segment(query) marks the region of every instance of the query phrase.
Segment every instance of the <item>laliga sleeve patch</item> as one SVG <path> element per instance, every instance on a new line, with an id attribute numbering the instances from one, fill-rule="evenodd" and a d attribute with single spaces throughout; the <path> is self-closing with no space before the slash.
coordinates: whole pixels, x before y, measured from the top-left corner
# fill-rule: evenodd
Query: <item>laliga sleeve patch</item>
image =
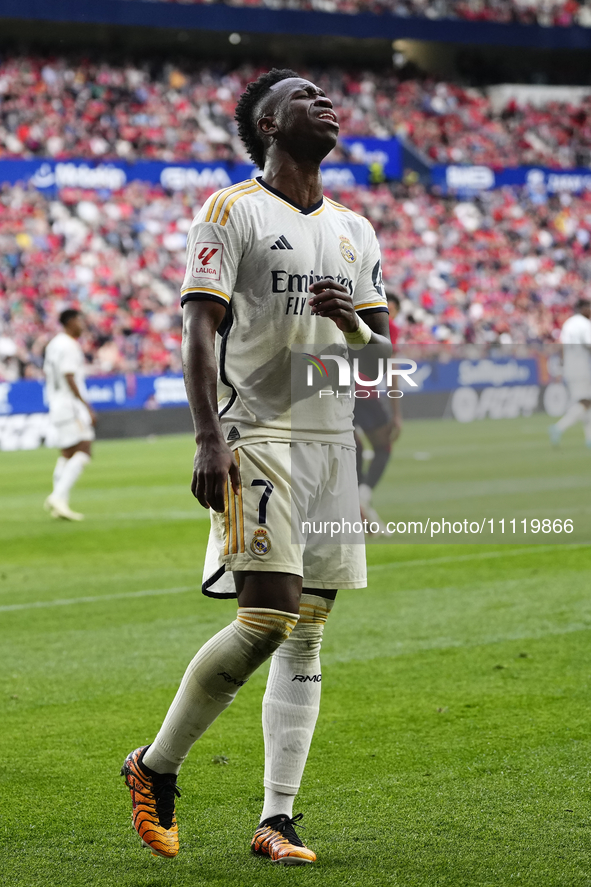
<path id="1" fill-rule="evenodd" d="M 219 242 L 197 242 L 194 249 L 192 268 L 192 276 L 195 278 L 207 277 L 211 280 L 219 281 L 221 277 L 221 272 L 223 256 L 223 244 Z"/>

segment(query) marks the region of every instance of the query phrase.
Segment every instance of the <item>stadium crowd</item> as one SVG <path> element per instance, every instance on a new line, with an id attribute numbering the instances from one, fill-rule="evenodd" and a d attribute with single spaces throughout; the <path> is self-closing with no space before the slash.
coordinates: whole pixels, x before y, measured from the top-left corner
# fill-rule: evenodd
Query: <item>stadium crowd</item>
<path id="1" fill-rule="evenodd" d="M 197 207 L 209 194 L 205 191 L 167 192 L 160 187 L 134 181 L 117 192 L 93 191 L 70 187 L 49 195 L 29 186 L 2 186 L 0 193 L 0 380 L 40 376 L 44 346 L 57 328 L 57 317 L 65 305 L 79 304 L 89 320 L 88 350 L 98 373 L 179 371 L 180 317 L 178 293 L 184 271 L 186 234 Z M 401 342 L 552 342 L 573 300 L 587 292 L 591 271 L 591 195 L 550 197 L 540 189 L 486 192 L 473 201 L 441 197 L 416 184 L 356 188 L 335 197 L 372 220 L 382 244 L 385 281 L 402 297 Z M 0 62 L 0 157 L 77 157 L 178 160 L 247 160 L 232 120 L 236 98 L 258 70 L 246 64 L 232 71 L 208 65 L 186 70 L 173 64 L 96 62 L 81 58 L 6 55 Z M 574 107 L 550 103 L 541 108 L 510 101 L 498 115 L 483 92 L 425 79 L 399 79 L 394 72 L 382 74 L 333 69 L 301 72 L 315 80 L 334 99 L 344 135 L 398 135 L 418 146 L 431 161 L 512 165 L 541 163 L 565 168 L 591 164 L 591 98 Z M 356 159 L 342 142 L 330 158 L 335 161 Z"/>
<path id="2" fill-rule="evenodd" d="M 320 12 L 354 14 L 366 12 L 377 14 L 389 14 L 400 17 L 423 16 L 433 19 L 449 18 L 503 23 L 536 24 L 547 27 L 552 26 L 568 27 L 574 25 L 591 26 L 591 7 L 587 0 L 167 0 L 167 2 L 203 4 L 213 2 L 223 2 L 230 6 L 251 7 L 261 6 L 272 9 L 294 9 Z"/>
<path id="3" fill-rule="evenodd" d="M 85 191 L 69 188 L 50 198 L 33 188 L 4 186 L 0 194 L 0 379 L 40 378 L 44 346 L 56 330 L 58 313 L 66 306 L 80 305 L 89 321 L 87 348 L 95 373 L 180 371 L 180 331 L 179 289 L 184 271 L 186 234 L 196 209 L 210 192 L 165 192 L 159 187 L 134 182 L 118 192 Z M 591 278 L 591 194 L 550 196 L 541 191 L 497 190 L 468 201 L 435 195 L 416 183 L 353 189 L 333 196 L 371 220 L 381 241 L 385 283 L 401 297 L 400 341 L 408 343 L 488 343 L 553 342 L 574 301 L 588 292 Z"/>
<path id="4" fill-rule="evenodd" d="M 246 83 L 259 73 L 247 64 L 230 71 L 216 66 L 199 66 L 189 70 L 168 63 L 163 65 L 97 62 L 85 58 L 15 55 L 0 59 L 0 158 L 33 157 L 115 159 L 156 159 L 166 161 L 245 161 L 246 157 L 233 120 L 234 106 Z M 482 91 L 427 79 L 400 79 L 393 71 L 381 73 L 333 68 L 325 71 L 301 71 L 323 87 L 338 109 L 343 135 L 403 136 L 435 162 L 479 164 L 513 166 L 523 163 L 565 168 L 591 164 L 591 97 L 578 104 L 549 103 L 542 107 L 511 101 L 496 114 L 488 97 Z M 342 142 L 329 160 L 350 160 L 347 147 Z"/>

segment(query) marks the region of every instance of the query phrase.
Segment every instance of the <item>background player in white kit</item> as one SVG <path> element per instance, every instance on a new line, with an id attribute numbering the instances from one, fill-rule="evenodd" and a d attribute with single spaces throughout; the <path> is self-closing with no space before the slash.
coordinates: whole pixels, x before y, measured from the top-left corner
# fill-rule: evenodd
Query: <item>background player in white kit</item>
<path id="1" fill-rule="evenodd" d="M 303 520 L 333 506 L 333 517 L 359 521 L 351 400 L 333 400 L 314 414 L 313 399 L 305 400 L 298 425 L 291 402 L 291 349 L 330 348 L 332 354 L 347 354 L 347 348 L 369 344 L 384 358 L 392 354 L 377 239 L 368 221 L 323 196 L 319 164 L 335 145 L 339 128 L 332 104 L 320 89 L 294 72 L 273 70 L 251 83 L 237 105 L 236 117 L 241 139 L 264 175 L 214 194 L 199 213 L 189 234 L 187 272 L 182 291 L 184 310 L 183 357 L 186 385 L 198 442 L 191 490 L 201 504 L 212 509 L 212 526 L 203 586 L 205 594 L 238 597 L 238 619 L 210 640 L 193 658 L 155 741 L 130 753 L 121 768 L 132 796 L 134 827 L 153 853 L 172 858 L 180 849 L 175 814 L 176 776 L 191 747 L 234 698 L 238 690 L 264 661 L 273 656 L 263 706 L 265 750 L 265 804 L 251 846 L 254 852 L 280 864 L 312 863 L 315 853 L 303 845 L 294 828 L 293 803 L 303 773 L 319 709 L 321 676 L 319 654 L 323 629 L 338 589 L 366 587 L 363 534 L 356 544 L 315 545 L 307 538 L 292 544 L 292 508 L 295 502 Z"/>
<path id="2" fill-rule="evenodd" d="M 48 344 L 45 352 L 44 369 L 50 419 L 57 432 L 57 445 L 61 452 L 53 473 L 53 492 L 46 498 L 44 506 L 53 516 L 71 520 L 83 520 L 83 515 L 72 510 L 69 506 L 69 494 L 91 457 L 91 448 L 94 437 L 95 414 L 88 401 L 85 383 L 85 357 L 78 340 L 84 331 L 84 320 L 81 312 L 75 309 L 65 309 L 59 318 L 64 330 L 53 338 Z"/>
<path id="3" fill-rule="evenodd" d="M 561 330 L 560 341 L 563 346 L 563 378 L 569 390 L 570 398 L 569 408 L 559 421 L 548 428 L 552 443 L 557 446 L 565 430 L 579 421 L 583 423 L 586 446 L 591 447 L 591 301 L 582 299 L 577 302 L 576 313 L 565 322 Z"/>

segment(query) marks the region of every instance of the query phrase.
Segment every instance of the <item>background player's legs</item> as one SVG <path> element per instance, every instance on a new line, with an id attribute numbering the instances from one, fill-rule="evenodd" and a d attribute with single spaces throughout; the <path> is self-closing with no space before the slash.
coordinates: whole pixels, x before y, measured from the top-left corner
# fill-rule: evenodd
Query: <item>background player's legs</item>
<path id="1" fill-rule="evenodd" d="M 81 441 L 71 447 L 62 450 L 61 455 L 65 462 L 62 467 L 56 483 L 54 473 L 54 484 L 53 495 L 58 499 L 68 504 L 71 490 L 86 466 L 90 462 L 92 451 L 92 446 L 91 441 Z"/>
<path id="2" fill-rule="evenodd" d="M 373 490 L 381 478 L 389 461 L 392 449 L 390 438 L 390 425 L 385 424 L 376 428 L 364 430 L 373 450 L 373 456 L 366 471 L 358 475 L 360 504 L 363 518 L 380 524 L 379 516 L 373 508 L 371 503 Z"/>
<path id="3" fill-rule="evenodd" d="M 263 705 L 263 727 L 265 743 L 265 798 L 261 823 L 274 816 L 285 815 L 292 818 L 294 800 L 299 788 L 319 711 L 321 688 L 320 650 L 324 625 L 332 607 L 336 591 L 322 590 L 322 597 L 317 590 L 304 589 L 301 598 L 299 622 L 288 640 L 277 650 L 272 659 Z"/>
<path id="4" fill-rule="evenodd" d="M 372 491 L 381 478 L 389 460 L 392 449 L 390 439 L 390 426 L 384 425 L 378 428 L 367 431 L 366 434 L 371 444 L 374 451 L 373 457 L 364 476 L 364 482 Z"/>
<path id="5" fill-rule="evenodd" d="M 298 620 L 299 600 L 301 592 L 301 578 L 287 574 L 258 572 L 237 574 L 243 593 L 239 595 L 239 608 L 236 620 L 217 634 L 200 649 L 188 667 L 180 687 L 155 740 L 144 756 L 145 764 L 157 773 L 177 773 L 193 744 L 234 699 L 239 689 L 262 663 L 287 639 Z"/>
<path id="6" fill-rule="evenodd" d="M 61 452 L 57 460 L 54 470 L 52 479 L 53 483 L 53 487 L 52 492 L 55 493 L 56 486 L 61 476 L 63 469 L 68 461 Z"/>
<path id="7" fill-rule="evenodd" d="M 356 450 L 356 467 L 358 482 L 359 486 L 363 481 L 363 450 L 364 452 L 363 442 L 356 429 L 354 435 Z"/>
<path id="8" fill-rule="evenodd" d="M 55 466 L 53 476 L 53 492 L 45 499 L 44 508 L 50 512 L 54 518 L 60 517 L 71 520 L 83 520 L 83 515 L 71 510 L 69 506 L 69 498 L 71 490 L 91 458 L 92 444 L 90 440 L 84 440 L 66 448 L 62 449 Z"/>
<path id="9" fill-rule="evenodd" d="M 561 436 L 568 428 L 580 421 L 584 423 L 585 427 L 585 439 L 588 444 L 590 440 L 587 426 L 591 418 L 591 400 L 584 400 L 579 400 L 570 406 L 560 420 L 550 427 L 550 433 L 551 439 L 554 444 L 558 444 Z"/>
<path id="10" fill-rule="evenodd" d="M 591 401 L 584 402 L 587 404 L 585 415 L 583 418 L 584 433 L 586 446 L 591 449 Z"/>

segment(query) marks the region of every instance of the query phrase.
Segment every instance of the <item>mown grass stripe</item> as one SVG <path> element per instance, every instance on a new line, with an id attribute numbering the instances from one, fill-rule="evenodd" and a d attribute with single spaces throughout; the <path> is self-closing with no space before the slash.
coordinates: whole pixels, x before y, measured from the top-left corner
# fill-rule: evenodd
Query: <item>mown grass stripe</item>
<path id="1" fill-rule="evenodd" d="M 428 566 L 432 564 L 458 563 L 467 561 L 516 556 L 533 553 L 541 553 L 558 550 L 571 550 L 589 547 L 583 544 L 570 546 L 539 546 L 473 554 L 390 562 L 368 566 L 368 573 L 386 569 Z M 175 588 L 165 589 L 152 589 L 108 595 L 102 595 L 68 599 L 61 599 L 0 606 L 0 612 L 8 612 L 13 611 L 100 602 L 110 600 L 134 598 L 182 593 L 196 589 L 195 585 Z"/>
<path id="2" fill-rule="evenodd" d="M 106 595 L 91 596 L 78 598 L 31 602 L 19 604 L 5 605 L 0 606 L 0 612 L 5 612 L 41 608 L 48 608 L 58 606 L 64 606 L 107 601 L 121 599 L 125 599 L 172 594 L 178 594 L 197 590 L 196 586 L 187 586 L 167 589 L 152 589 Z"/>
<path id="3" fill-rule="evenodd" d="M 527 548 L 510 549 L 506 551 L 485 552 L 465 555 L 449 556 L 411 560 L 387 562 L 368 566 L 368 573 L 385 569 L 428 566 L 434 564 L 456 563 L 477 560 L 483 560 L 504 557 L 519 556 L 532 553 L 540 553 L 562 551 L 589 548 L 588 544 L 560 545 L 540 545 Z"/>

